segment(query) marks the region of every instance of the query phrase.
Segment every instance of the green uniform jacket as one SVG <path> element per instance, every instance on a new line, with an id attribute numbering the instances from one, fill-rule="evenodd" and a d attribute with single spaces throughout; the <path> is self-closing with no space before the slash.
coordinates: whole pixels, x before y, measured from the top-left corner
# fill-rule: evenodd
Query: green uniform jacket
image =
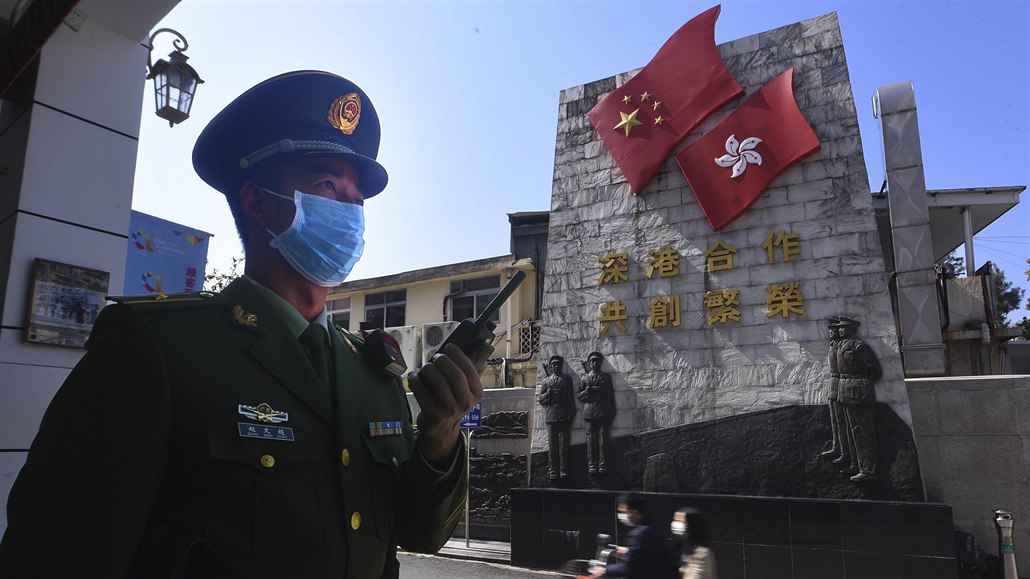
<path id="1" fill-rule="evenodd" d="M 6 578 L 41 577 L 171 577 L 174 566 L 199 567 L 198 554 L 207 554 L 202 572 L 185 572 L 184 577 L 230 578 L 372 579 L 397 575 L 396 548 L 433 553 L 445 543 L 459 518 L 467 489 L 463 446 L 446 474 L 432 469 L 416 450 L 410 415 L 401 384 L 368 365 L 356 337 L 330 331 L 336 375 L 335 401 L 331 401 L 298 342 L 264 295 L 238 280 L 217 296 L 172 296 L 164 300 L 108 306 L 99 316 L 84 356 L 53 399 L 8 501 L 9 526 L 0 546 L 0 575 Z M 283 423 L 265 423 L 241 414 L 240 405 L 255 407 L 261 404 L 288 415 Z M 250 426 L 271 427 L 274 436 L 285 437 L 281 427 L 292 429 L 293 441 L 242 436 Z M 376 434 L 369 422 L 402 422 L 403 434 Z"/>

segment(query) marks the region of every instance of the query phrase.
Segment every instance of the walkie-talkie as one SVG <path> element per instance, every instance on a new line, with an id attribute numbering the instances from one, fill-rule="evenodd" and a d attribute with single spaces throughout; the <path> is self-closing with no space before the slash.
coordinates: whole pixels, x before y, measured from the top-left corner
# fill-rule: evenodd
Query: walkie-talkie
<path id="1" fill-rule="evenodd" d="M 489 319 L 511 295 L 527 276 L 523 271 L 517 270 L 510 280 L 477 318 L 469 318 L 464 320 L 455 328 L 438 349 L 437 353 L 442 352 L 445 346 L 450 343 L 456 344 L 472 361 L 474 365 L 478 368 L 484 364 L 495 351 L 492 345 L 496 324 Z"/>

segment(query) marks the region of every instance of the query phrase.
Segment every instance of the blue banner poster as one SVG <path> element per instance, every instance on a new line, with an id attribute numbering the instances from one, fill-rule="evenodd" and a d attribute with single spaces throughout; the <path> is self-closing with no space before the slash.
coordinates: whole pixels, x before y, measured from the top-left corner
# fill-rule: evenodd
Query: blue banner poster
<path id="1" fill-rule="evenodd" d="M 131 211 L 123 295 L 167 294 L 200 291 L 203 287 L 208 246 L 210 234 L 136 211 Z"/>

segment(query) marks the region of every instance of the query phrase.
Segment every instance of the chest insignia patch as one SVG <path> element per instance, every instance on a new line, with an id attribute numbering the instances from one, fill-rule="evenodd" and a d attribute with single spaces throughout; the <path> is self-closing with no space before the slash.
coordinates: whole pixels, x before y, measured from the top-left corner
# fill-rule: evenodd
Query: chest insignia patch
<path id="1" fill-rule="evenodd" d="M 369 422 L 369 432 L 370 436 L 376 436 L 395 435 L 402 434 L 404 430 L 403 422 L 399 421 L 392 421 L 388 422 Z"/>
<path id="2" fill-rule="evenodd" d="M 288 421 L 288 413 L 272 409 L 267 403 L 262 403 L 255 406 L 240 404 L 238 407 L 239 414 L 259 422 L 276 424 Z"/>

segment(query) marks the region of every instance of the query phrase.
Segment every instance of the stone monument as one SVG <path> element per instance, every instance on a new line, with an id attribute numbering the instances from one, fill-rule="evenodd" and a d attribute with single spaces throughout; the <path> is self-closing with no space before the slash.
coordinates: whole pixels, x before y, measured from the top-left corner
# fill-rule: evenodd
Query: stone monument
<path id="1" fill-rule="evenodd" d="M 845 54 L 835 13 L 714 46 L 717 6 L 686 22 L 643 68 L 561 91 L 542 311 L 541 357 L 601 351 L 617 408 L 602 459 L 595 458 L 591 412 L 585 407 L 573 426 L 572 469 L 562 489 L 546 488 L 543 423 L 534 420 L 529 488 L 512 491 L 512 564 L 545 567 L 565 559 L 589 557 L 592 544 L 563 545 L 557 537 L 592 537 L 611 528 L 612 502 L 618 491 L 649 488 L 664 505 L 701 504 L 726 527 L 713 545 L 722 550 L 720 572 L 732 577 L 898 576 L 946 577 L 955 572 L 951 507 L 926 503 L 916 453 L 883 249 L 875 218 Z M 838 466 L 820 456 L 830 439 L 847 458 Z M 592 358 L 579 390 L 600 380 L 600 359 Z M 580 476 L 582 459 L 607 466 L 607 476 Z M 878 567 L 862 565 L 867 550 Z"/>
<path id="2" fill-rule="evenodd" d="M 560 95 L 546 269 L 543 282 L 541 356 L 575 357 L 580 352 L 603 352 L 618 412 L 610 424 L 611 447 L 616 439 L 791 407 L 826 408 L 829 341 L 824 322 L 841 311 L 862 321 L 863 342 L 882 364 L 882 378 L 868 385 L 865 401 L 876 401 L 912 427 L 882 249 L 874 216 L 847 63 L 835 13 L 714 46 L 715 8 L 697 17 L 707 27 L 684 42 L 675 34 L 646 67 L 564 90 Z M 619 140 L 638 140 L 645 151 L 670 131 L 683 130 L 672 120 L 690 115 L 672 108 L 673 96 L 653 69 L 669 46 L 686 52 L 674 62 L 713 61 L 726 69 L 716 99 L 700 98 L 705 112 L 680 142 L 656 154 L 651 177 L 626 163 L 641 149 L 618 150 Z M 591 436 L 585 411 L 572 423 L 573 463 Z M 533 420 L 532 450 L 546 451 L 548 431 L 543 420 Z M 750 196 L 730 209 L 712 206 L 712 195 Z M 803 412 L 827 427 L 826 414 Z M 814 447 L 807 455 L 830 469 Z M 791 150 L 795 134 L 806 146 Z M 747 121 L 762 113 L 762 123 Z"/>

